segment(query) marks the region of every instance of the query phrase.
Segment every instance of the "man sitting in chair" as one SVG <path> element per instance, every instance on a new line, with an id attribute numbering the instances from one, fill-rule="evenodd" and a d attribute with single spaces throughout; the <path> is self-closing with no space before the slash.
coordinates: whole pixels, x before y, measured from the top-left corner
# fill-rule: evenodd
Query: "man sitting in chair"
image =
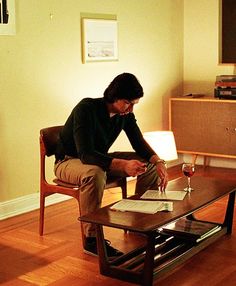
<path id="1" fill-rule="evenodd" d="M 107 174 L 114 176 L 133 176 L 137 178 L 135 193 L 140 194 L 149 189 L 157 189 L 164 190 L 168 182 L 168 178 L 165 161 L 159 158 L 158 156 L 145 140 L 137 124 L 133 110 L 135 104 L 138 104 L 139 100 L 143 95 L 143 89 L 136 77 L 132 74 L 128 73 L 123 73 L 114 78 L 105 91 L 103 98 L 84 98 L 75 106 L 67 120 L 61 132 L 57 147 L 55 169 L 55 175 L 62 181 L 78 185 L 80 193 L 80 205 L 81 215 L 85 215 L 101 207 L 101 203 L 106 182 Z M 93 255 L 97 255 L 96 234 L 94 224 L 83 223 L 83 227 L 85 238 L 84 252 Z M 125 132 L 135 152 L 118 152 L 108 153 L 109 149 L 123 129 Z M 108 257 L 118 256 L 122 254 L 120 251 L 112 247 L 106 239 L 106 248 Z"/>

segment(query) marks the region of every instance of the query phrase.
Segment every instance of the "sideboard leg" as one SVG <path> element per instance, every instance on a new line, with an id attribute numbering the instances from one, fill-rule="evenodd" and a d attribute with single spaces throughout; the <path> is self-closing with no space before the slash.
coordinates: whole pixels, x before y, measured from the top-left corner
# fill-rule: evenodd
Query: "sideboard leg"
<path id="1" fill-rule="evenodd" d="M 204 170 L 209 164 L 209 157 L 205 155 L 204 156 L 204 163 L 203 161 Z"/>
<path id="2" fill-rule="evenodd" d="M 192 164 L 194 164 L 195 166 L 197 158 L 198 155 L 196 154 L 192 154 Z"/>

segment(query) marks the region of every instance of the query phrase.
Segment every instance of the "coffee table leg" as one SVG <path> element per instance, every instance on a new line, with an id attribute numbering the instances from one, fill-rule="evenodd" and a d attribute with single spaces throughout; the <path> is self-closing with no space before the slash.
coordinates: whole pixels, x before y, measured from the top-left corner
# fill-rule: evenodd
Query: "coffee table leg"
<path id="1" fill-rule="evenodd" d="M 109 273 L 109 264 L 107 255 L 105 247 L 104 235 L 103 231 L 103 227 L 100 225 L 96 225 L 97 240 L 98 254 L 99 263 L 100 271 L 101 274 L 105 274 L 104 275 Z"/>
<path id="2" fill-rule="evenodd" d="M 143 281 L 142 285 L 143 285 L 147 286 L 152 285 L 153 281 L 154 260 L 155 252 L 155 235 L 156 234 L 152 233 L 148 235 L 147 240 L 147 244 L 145 260 L 144 264 L 143 275 Z"/>
<path id="3" fill-rule="evenodd" d="M 227 207 L 227 208 L 225 216 L 224 223 L 223 223 L 226 227 L 227 225 L 227 233 L 230 234 L 232 233 L 232 227 L 234 211 L 235 197 L 235 193 L 236 191 L 235 191 L 229 194 L 228 202 Z"/>

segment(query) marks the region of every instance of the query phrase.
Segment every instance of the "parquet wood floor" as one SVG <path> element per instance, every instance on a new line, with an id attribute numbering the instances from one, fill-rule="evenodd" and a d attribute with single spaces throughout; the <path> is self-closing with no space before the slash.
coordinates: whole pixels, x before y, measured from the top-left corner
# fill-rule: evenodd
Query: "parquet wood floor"
<path id="1" fill-rule="evenodd" d="M 95 286 L 99 285 L 108 286 L 127 286 L 132 284 L 113 279 L 100 275 L 97 258 L 84 254 L 82 248 L 80 226 L 78 221 L 77 204 L 75 200 L 71 199 L 62 203 L 47 207 L 45 217 L 45 234 L 42 238 L 38 234 L 38 222 L 39 212 L 35 211 L 5 220 L 0 222 L 0 284 L 6 286 L 30 286 L 34 285 L 43 286 L 65 286 Z M 154 285 L 167 286 L 190 286 L 205 285 L 209 286 L 236 285 L 236 224 L 234 223 L 233 235 L 224 237 L 207 248 L 167 275 L 155 281 Z M 144 237 L 130 233 L 126 234 L 121 230 L 105 228 L 106 237 L 112 241 L 112 245 L 124 251 L 130 250 L 144 242 Z M 222 199 L 198 213 L 198 218 L 221 221 L 225 209 L 226 199 Z M 215 176 L 225 179 L 236 180 L 236 169 L 209 168 L 205 169 L 200 168 L 196 175 Z M 103 203 L 105 205 L 120 199 L 121 194 L 119 189 L 111 189 L 105 191 Z M 175 167 L 170 169 L 170 179 L 180 176 L 180 167 Z M 133 194 L 134 182 L 129 183 L 129 194 Z"/>

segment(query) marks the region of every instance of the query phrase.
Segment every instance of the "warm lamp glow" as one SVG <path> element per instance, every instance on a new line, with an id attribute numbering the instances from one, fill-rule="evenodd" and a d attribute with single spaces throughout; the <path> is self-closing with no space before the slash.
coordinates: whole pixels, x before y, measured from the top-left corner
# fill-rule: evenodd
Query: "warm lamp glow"
<path id="1" fill-rule="evenodd" d="M 148 143 L 161 159 L 165 159 L 163 160 L 168 161 L 174 160 L 178 158 L 174 136 L 172 131 L 155 131 L 151 132 L 145 132 L 143 135 L 145 139 Z"/>

